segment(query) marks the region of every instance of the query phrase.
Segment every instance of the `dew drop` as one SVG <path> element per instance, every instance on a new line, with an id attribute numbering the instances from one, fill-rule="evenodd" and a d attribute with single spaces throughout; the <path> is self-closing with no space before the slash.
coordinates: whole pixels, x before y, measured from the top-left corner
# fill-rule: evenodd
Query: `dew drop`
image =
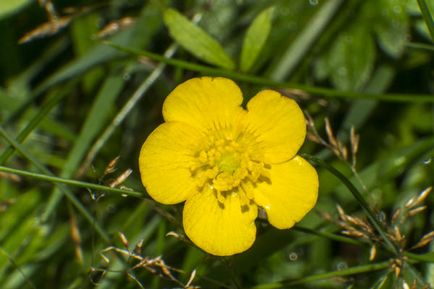
<path id="1" fill-rule="evenodd" d="M 309 0 L 309 4 L 313 6 L 314 6 L 318 5 L 319 1 L 317 0 Z"/>
<path id="2" fill-rule="evenodd" d="M 126 194 L 121 194 L 121 196 L 125 198 L 129 196 Z"/>
<path id="3" fill-rule="evenodd" d="M 386 215 L 385 213 L 381 211 L 381 213 L 380 211 L 377 215 L 378 220 L 381 222 L 385 222 L 386 220 Z"/>
<path id="4" fill-rule="evenodd" d="M 424 160 L 423 159 L 423 164 L 427 165 L 431 163 L 432 162 L 432 158 L 430 158 L 432 157 L 428 158 Z"/>
<path id="5" fill-rule="evenodd" d="M 128 81 L 131 77 L 132 76 L 128 73 L 124 73 L 122 77 L 124 81 Z"/>
<path id="6" fill-rule="evenodd" d="M 294 252 L 291 252 L 288 257 L 289 257 L 289 260 L 292 261 L 296 261 L 298 258 L 298 254 Z"/>
<path id="7" fill-rule="evenodd" d="M 107 206 L 106 210 L 108 214 L 113 214 L 116 210 L 116 209 L 114 205 L 111 205 Z"/>
<path id="8" fill-rule="evenodd" d="M 339 270 L 343 270 L 348 268 L 348 266 L 346 262 L 339 262 L 337 265 L 337 269 Z"/>
<path id="9" fill-rule="evenodd" d="M 392 9 L 394 13 L 398 14 L 402 12 L 402 8 L 398 5 L 397 5 L 392 8 Z"/>

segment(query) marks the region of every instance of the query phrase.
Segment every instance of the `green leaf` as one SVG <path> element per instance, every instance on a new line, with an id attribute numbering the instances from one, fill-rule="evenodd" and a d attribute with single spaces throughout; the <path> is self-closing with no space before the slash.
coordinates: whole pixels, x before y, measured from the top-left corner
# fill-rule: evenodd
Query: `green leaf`
<path id="1" fill-rule="evenodd" d="M 354 26 L 340 35 L 331 49 L 328 56 L 329 70 L 332 72 L 331 77 L 332 81 L 336 87 L 345 90 L 359 90 L 368 80 L 372 70 L 375 58 L 375 48 L 373 40 L 367 29 L 363 26 Z"/>
<path id="2" fill-rule="evenodd" d="M 167 9 L 164 14 L 164 21 L 172 37 L 185 49 L 201 60 L 217 66 L 231 70 L 235 67 L 234 63 L 226 53 L 219 43 L 203 30 L 189 21 L 189 20 L 174 9 Z"/>
<path id="3" fill-rule="evenodd" d="M 18 10 L 23 8 L 33 2 L 33 0 L 3 0 L 1 1 L 0 2 L 0 19 L 1 19 L 8 16 L 8 15 L 18 11 Z"/>
<path id="4" fill-rule="evenodd" d="M 312 47 L 318 44 L 319 39 L 325 32 L 334 18 L 342 7 L 342 4 L 346 1 L 338 0 L 332 0 L 330 1 L 324 1 L 324 3 L 315 14 L 310 17 L 311 21 L 307 22 L 295 39 L 291 43 L 291 44 L 280 59 L 277 65 L 271 75 L 271 79 L 281 81 L 288 78 L 295 72 L 297 67 L 303 60 Z M 297 18 L 298 18 L 298 15 L 293 15 Z"/>
<path id="5" fill-rule="evenodd" d="M 69 178 L 75 173 L 92 142 L 106 123 L 112 108 L 123 87 L 124 83 L 122 76 L 112 74 L 107 77 L 96 97 L 78 136 L 66 159 L 65 165 L 63 167 L 60 175 L 65 178 Z M 61 191 L 57 188 L 55 188 L 53 193 L 47 202 L 47 206 L 42 218 L 43 220 L 47 220 L 47 219 L 57 206 L 62 197 Z"/>
<path id="6" fill-rule="evenodd" d="M 431 36 L 431 40 L 433 40 L 434 42 L 434 23 L 433 18 L 431 14 L 430 8 L 431 7 L 427 4 L 431 2 L 427 2 L 424 0 L 417 0 L 418 4 L 420 9 L 426 25 L 429 31 Z"/>
<path id="7" fill-rule="evenodd" d="M 274 7 L 271 7 L 261 12 L 254 20 L 248 29 L 248 30 L 244 39 L 241 55 L 240 66 L 241 71 L 245 72 L 250 70 L 250 69 L 255 62 L 264 45 L 265 44 L 271 29 L 272 18 L 274 9 Z"/>
<path id="8" fill-rule="evenodd" d="M 380 46 L 393 57 L 397 57 L 401 55 L 407 42 L 407 35 L 409 27 L 408 15 L 406 12 L 405 1 L 397 0 L 381 0 L 370 7 L 373 13 L 378 13 L 378 20 L 373 27 L 379 41 Z M 379 10 L 378 5 L 382 5 Z"/>
<path id="9" fill-rule="evenodd" d="M 389 272 L 382 278 L 376 282 L 372 289 L 390 289 L 397 288 L 393 286 L 396 286 L 396 278 L 393 272 Z"/>

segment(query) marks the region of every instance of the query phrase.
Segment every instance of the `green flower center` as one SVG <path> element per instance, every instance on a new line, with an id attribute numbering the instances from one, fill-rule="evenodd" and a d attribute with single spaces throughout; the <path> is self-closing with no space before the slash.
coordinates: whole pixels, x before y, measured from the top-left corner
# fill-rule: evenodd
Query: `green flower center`
<path id="1" fill-rule="evenodd" d="M 195 155 L 195 162 L 190 168 L 192 176 L 196 181 L 199 190 L 210 188 L 215 191 L 217 198 L 222 204 L 226 195 L 233 193 L 239 194 L 245 205 L 254 198 L 252 190 L 256 183 L 269 180 L 269 174 L 268 170 L 270 166 L 265 164 L 255 155 L 251 145 L 247 142 L 230 137 L 218 135 L 218 138 L 210 137 L 208 144 L 200 149 Z"/>
<path id="2" fill-rule="evenodd" d="M 238 154 L 234 152 L 225 152 L 220 158 L 218 161 L 218 165 L 219 171 L 228 173 L 233 174 L 240 166 L 241 161 L 240 160 Z"/>

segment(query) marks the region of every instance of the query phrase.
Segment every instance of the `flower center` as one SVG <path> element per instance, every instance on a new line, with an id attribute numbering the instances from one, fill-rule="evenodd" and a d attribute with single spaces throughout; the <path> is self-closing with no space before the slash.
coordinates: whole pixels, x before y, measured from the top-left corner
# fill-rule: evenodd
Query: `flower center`
<path id="1" fill-rule="evenodd" d="M 230 194 L 234 193 L 239 195 L 243 205 L 247 205 L 253 198 L 253 188 L 256 183 L 269 180 L 269 174 L 268 170 L 270 166 L 261 161 L 257 154 L 255 155 L 251 145 L 243 139 L 238 139 L 228 136 L 217 135 L 217 137 L 210 137 L 208 144 L 200 149 L 195 156 L 195 162 L 190 169 L 200 191 L 207 187 L 212 189 L 220 203 L 224 203 L 224 198 Z"/>
<path id="2" fill-rule="evenodd" d="M 233 152 L 226 152 L 225 151 L 218 161 L 218 165 L 219 171 L 224 172 L 226 172 L 232 174 L 239 168 L 240 164 L 240 160 L 237 153 Z"/>

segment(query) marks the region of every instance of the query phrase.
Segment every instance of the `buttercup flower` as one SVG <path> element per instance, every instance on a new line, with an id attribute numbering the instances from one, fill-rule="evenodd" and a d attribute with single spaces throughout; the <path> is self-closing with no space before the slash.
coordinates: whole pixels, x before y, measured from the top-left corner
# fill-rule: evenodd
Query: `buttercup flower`
<path id="1" fill-rule="evenodd" d="M 150 196 L 158 202 L 165 204 L 177 204 L 185 201 L 183 212 L 183 224 L 186 235 L 199 247 L 210 254 L 224 256 L 242 252 L 250 248 L 256 237 L 255 221 L 260 206 L 264 209 L 271 224 L 280 229 L 290 228 L 310 211 L 316 202 L 318 189 L 318 177 L 314 168 L 306 161 L 296 154 L 304 141 L 306 133 L 305 117 L 296 102 L 271 90 L 261 91 L 247 103 L 247 110 L 241 107 L 243 99 L 240 89 L 233 81 L 223 78 L 202 77 L 190 79 L 176 87 L 169 95 L 163 104 L 163 115 L 165 122 L 156 128 L 145 141 L 140 152 L 139 164 L 142 181 Z"/>

